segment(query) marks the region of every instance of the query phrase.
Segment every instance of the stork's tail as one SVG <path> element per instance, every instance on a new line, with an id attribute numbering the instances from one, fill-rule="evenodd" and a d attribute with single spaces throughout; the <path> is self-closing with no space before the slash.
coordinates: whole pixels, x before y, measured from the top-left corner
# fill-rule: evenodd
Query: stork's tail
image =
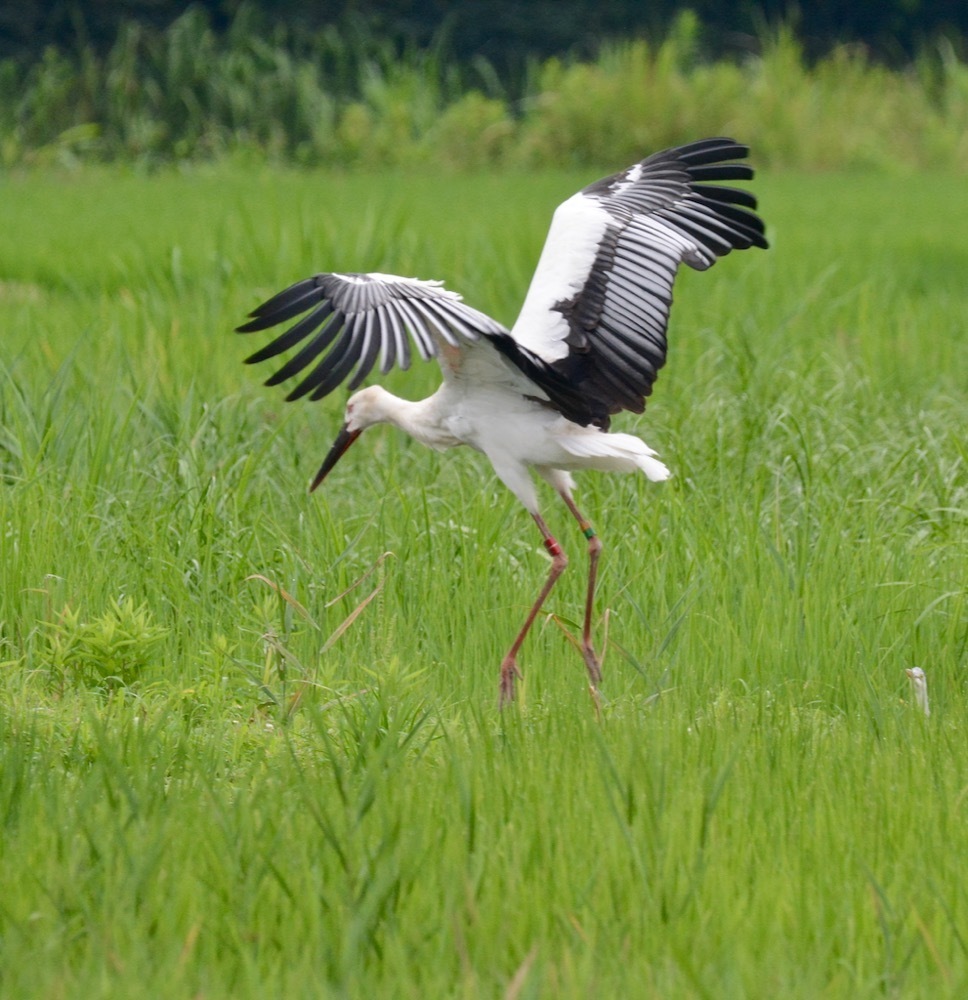
<path id="1" fill-rule="evenodd" d="M 637 465 L 646 475 L 649 480 L 654 482 L 663 481 L 671 478 L 672 474 L 668 467 L 662 462 L 651 455 L 646 455 L 640 457 L 637 461 Z"/>
<path id="2" fill-rule="evenodd" d="M 561 442 L 570 454 L 581 460 L 582 467 L 608 471 L 634 472 L 638 468 L 652 481 L 663 481 L 671 477 L 672 473 L 656 456 L 656 452 L 638 438 L 629 434 L 596 431 L 572 435 Z"/>

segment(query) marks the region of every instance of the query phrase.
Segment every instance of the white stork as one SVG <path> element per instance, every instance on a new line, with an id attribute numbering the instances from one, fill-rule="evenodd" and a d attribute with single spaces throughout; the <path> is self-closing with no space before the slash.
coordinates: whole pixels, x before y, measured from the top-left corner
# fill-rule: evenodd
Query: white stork
<path id="1" fill-rule="evenodd" d="M 374 385 L 354 393 L 347 402 L 344 423 L 310 487 L 314 491 L 365 428 L 389 422 L 435 450 L 466 444 L 486 455 L 498 476 L 528 510 L 538 526 L 552 560 L 549 575 L 500 667 L 500 704 L 513 699 L 519 648 L 568 559 L 541 516 L 531 468 L 558 492 L 588 540 L 589 571 L 582 640 L 583 654 L 593 692 L 601 681 L 600 662 L 592 643 L 592 611 L 601 541 L 574 502 L 573 470 L 642 471 L 653 482 L 669 478 L 669 470 L 639 437 L 609 431 L 610 417 L 624 409 L 640 414 L 666 357 L 666 332 L 675 275 L 681 262 L 701 271 L 732 250 L 768 246 L 753 194 L 714 182 L 752 179 L 747 147 L 727 138 L 711 138 L 654 154 L 619 173 L 592 184 L 558 206 L 520 315 L 511 330 L 466 304 L 438 282 L 373 273 L 325 273 L 299 281 L 256 308 L 238 332 L 261 331 L 304 314 L 291 328 L 246 360 L 258 363 L 306 342 L 265 384 L 273 386 L 309 369 L 287 398 L 323 398 L 349 377 L 349 389 L 357 390 L 380 357 L 380 372 L 410 367 L 411 341 L 424 359 L 437 358 L 444 378 L 440 388 L 427 399 L 407 402 Z"/>

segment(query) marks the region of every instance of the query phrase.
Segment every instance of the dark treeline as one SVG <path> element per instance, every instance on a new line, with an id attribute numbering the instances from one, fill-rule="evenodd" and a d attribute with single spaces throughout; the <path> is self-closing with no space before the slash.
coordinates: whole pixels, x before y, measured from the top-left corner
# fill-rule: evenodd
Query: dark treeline
<path id="1" fill-rule="evenodd" d="M 968 4 L 961 0 L 810 0 L 801 5 L 785 0 L 695 0 L 687 5 L 669 0 L 367 0 L 334 0 L 316 3 L 294 0 L 125 0 L 0 0 L 0 57 L 31 63 L 50 46 L 69 53 L 85 46 L 102 55 L 114 44 L 123 25 L 134 22 L 147 29 L 164 30 L 190 7 L 203 9 L 216 32 L 228 31 L 243 7 L 246 21 L 271 36 L 283 30 L 291 44 L 310 46 L 322 30 L 364 30 L 410 49 L 443 44 L 449 56 L 462 60 L 482 57 L 502 74 L 513 75 L 529 59 L 555 55 L 594 56 L 602 41 L 633 36 L 662 37 L 685 8 L 695 13 L 702 27 L 701 54 L 711 59 L 749 52 L 776 23 L 793 27 L 807 59 L 816 59 L 843 43 L 862 45 L 869 57 L 892 66 L 903 64 L 940 37 L 968 38 Z"/>
<path id="2" fill-rule="evenodd" d="M 7 54 L 0 56 L 0 166 L 125 160 L 151 164 L 238 155 L 308 165 L 366 168 L 437 166 L 472 169 L 601 163 L 726 129 L 755 141 L 762 163 L 803 168 L 968 168 L 968 66 L 961 48 L 968 35 L 941 30 L 942 20 L 913 22 L 911 11 L 930 6 L 909 0 L 903 15 L 887 0 L 865 26 L 867 42 L 841 40 L 825 51 L 804 15 L 777 23 L 739 2 L 730 25 L 711 3 L 696 3 L 701 13 L 649 5 L 650 29 L 642 7 L 627 0 L 601 0 L 596 6 L 563 0 L 526 4 L 500 0 L 443 4 L 344 3 L 319 8 L 286 0 L 241 0 L 177 5 L 168 0 L 106 0 L 85 6 L 52 0 L 43 18 L 35 0 L 1 8 Z M 886 24 L 904 23 L 905 33 L 889 33 Z"/>

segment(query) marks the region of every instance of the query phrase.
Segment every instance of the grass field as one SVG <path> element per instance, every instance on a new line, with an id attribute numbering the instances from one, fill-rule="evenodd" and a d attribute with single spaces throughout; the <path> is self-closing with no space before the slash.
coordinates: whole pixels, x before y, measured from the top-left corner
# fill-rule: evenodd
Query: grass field
<path id="1" fill-rule="evenodd" d="M 568 640 L 583 606 L 584 540 L 550 496 L 545 513 L 573 560 L 521 657 L 525 680 L 514 708 L 497 712 L 497 664 L 546 571 L 538 533 L 476 453 L 433 454 L 388 429 L 370 431 L 316 495 L 305 491 L 338 422 L 344 394 L 320 404 L 287 405 L 240 362 L 257 344 L 229 332 L 268 293 L 315 270 L 376 270 L 439 278 L 506 323 L 515 317 L 554 206 L 593 175 L 353 176 L 227 166 L 148 176 L 126 171 L 37 172 L 0 179 L 0 699 L 0 992 L 5 997 L 962 997 L 968 994 L 968 748 L 964 713 L 968 623 L 968 235 L 955 207 L 965 182 L 949 176 L 763 175 L 755 181 L 773 249 L 736 255 L 678 283 L 669 361 L 646 414 L 616 422 L 642 434 L 676 473 L 668 484 L 586 473 L 579 495 L 605 542 L 597 631 L 607 647 L 601 718 L 593 712 L 581 659 Z M 431 364 L 386 379 L 390 389 L 416 398 L 437 382 Z M 930 678 L 931 718 L 914 706 L 903 669 L 918 663 Z"/>

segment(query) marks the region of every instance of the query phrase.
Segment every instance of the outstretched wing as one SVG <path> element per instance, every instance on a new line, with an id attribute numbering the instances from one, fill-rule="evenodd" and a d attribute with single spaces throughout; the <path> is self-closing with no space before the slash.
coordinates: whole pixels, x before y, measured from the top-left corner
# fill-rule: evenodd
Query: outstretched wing
<path id="1" fill-rule="evenodd" d="M 511 360 L 516 346 L 533 362 L 531 375 L 570 419 L 607 426 L 609 415 L 625 409 L 640 413 L 667 355 L 666 329 L 672 301 L 672 284 L 681 261 L 701 271 L 732 250 L 767 246 L 762 220 L 755 214 L 756 200 L 748 191 L 710 182 L 752 179 L 753 169 L 737 161 L 747 157 L 748 147 L 727 138 L 712 138 L 654 154 L 622 172 L 588 186 L 557 208 L 533 279 L 519 317 L 511 331 L 512 344 L 496 344 Z M 565 399 L 556 385 L 569 387 Z"/>
<path id="2" fill-rule="evenodd" d="M 252 311 L 250 321 L 237 328 L 242 333 L 261 331 L 305 314 L 284 333 L 245 360 L 255 364 L 278 355 L 306 341 L 299 351 L 265 382 L 269 385 L 279 384 L 313 366 L 286 398 L 292 401 L 310 393 L 312 400 L 319 400 L 353 374 L 348 387 L 355 389 L 371 371 L 379 355 L 381 372 L 385 374 L 396 364 L 407 370 L 411 359 L 411 339 L 424 360 L 437 356 L 442 344 L 458 348 L 483 336 L 508 336 L 505 327 L 462 302 L 460 296 L 443 288 L 441 283 L 374 273 L 364 274 L 319 274 L 290 286 Z"/>

